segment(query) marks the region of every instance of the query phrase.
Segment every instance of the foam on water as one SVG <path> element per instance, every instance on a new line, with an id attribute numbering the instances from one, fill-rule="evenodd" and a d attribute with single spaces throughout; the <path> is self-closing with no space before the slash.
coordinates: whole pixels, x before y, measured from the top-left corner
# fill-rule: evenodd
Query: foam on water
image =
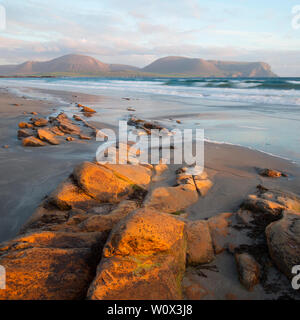
<path id="1" fill-rule="evenodd" d="M 21 86 L 62 90 L 86 92 L 94 94 L 105 94 L 105 92 L 112 91 L 122 93 L 126 92 L 153 95 L 159 95 L 211 100 L 260 104 L 300 106 L 300 80 L 248 79 L 156 79 L 112 79 L 90 78 L 58 78 L 48 79 L 0 79 L 0 85 L 2 84 L 13 86 Z"/>

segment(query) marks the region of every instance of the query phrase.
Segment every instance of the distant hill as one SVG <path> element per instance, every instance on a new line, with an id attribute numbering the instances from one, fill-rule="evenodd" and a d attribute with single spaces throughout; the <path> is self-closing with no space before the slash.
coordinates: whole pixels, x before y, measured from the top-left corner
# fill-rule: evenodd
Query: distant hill
<path id="1" fill-rule="evenodd" d="M 63 74 L 76 76 L 77 75 L 120 76 L 150 76 L 157 75 L 165 76 L 218 77 L 272 77 L 277 76 L 271 71 L 271 67 L 268 64 L 260 62 L 249 63 L 216 61 L 210 60 L 196 59 L 181 57 L 166 57 L 157 60 L 143 68 L 120 64 L 107 64 L 88 56 L 82 55 L 70 54 L 48 61 L 43 62 L 35 61 L 28 61 L 18 65 L 8 65 L 0 66 L 0 76 L 33 76 Z"/>
<path id="2" fill-rule="evenodd" d="M 163 74 L 183 74 L 193 76 L 212 77 L 210 76 L 221 77 L 273 77 L 277 75 L 271 71 L 271 67 L 267 64 L 262 62 L 255 62 L 251 63 L 243 62 L 229 62 L 209 60 L 171 56 L 163 58 L 157 60 L 142 69 L 145 72 L 149 72 Z"/>

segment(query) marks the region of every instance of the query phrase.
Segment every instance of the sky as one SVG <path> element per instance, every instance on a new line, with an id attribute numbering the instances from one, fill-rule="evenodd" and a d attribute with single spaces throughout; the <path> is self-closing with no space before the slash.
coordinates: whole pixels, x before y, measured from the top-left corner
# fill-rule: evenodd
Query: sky
<path id="1" fill-rule="evenodd" d="M 262 61 L 270 64 L 274 72 L 281 76 L 300 76 L 300 29 L 292 28 L 292 20 L 298 19 L 292 12 L 293 7 L 300 4 L 300 0 L 149 0 L 0 0 L 0 5 L 4 7 L 6 12 L 6 28 L 0 31 L 0 64 L 10 64 L 21 63 L 28 60 L 48 60 L 63 55 L 73 53 L 90 55 L 104 62 L 128 64 L 142 67 L 161 57 L 172 55 L 208 59 L 239 61 Z"/>

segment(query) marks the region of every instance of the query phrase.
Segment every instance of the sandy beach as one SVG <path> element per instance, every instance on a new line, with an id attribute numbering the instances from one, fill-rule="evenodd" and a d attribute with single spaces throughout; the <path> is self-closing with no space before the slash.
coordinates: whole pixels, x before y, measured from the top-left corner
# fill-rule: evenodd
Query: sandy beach
<path id="1" fill-rule="evenodd" d="M 39 93 L 46 93 L 59 98 L 65 102 L 63 106 L 54 102 L 15 96 L 5 88 L 0 88 L 0 162 L 1 166 L 0 199 L 1 214 L 0 241 L 4 241 L 14 238 L 46 196 L 52 193 L 62 181 L 68 178 L 75 166 L 85 161 L 93 161 L 99 142 L 78 140 L 67 143 L 39 148 L 23 147 L 21 141 L 17 139 L 18 123 L 29 120 L 32 116 L 31 112 L 35 112 L 41 117 L 48 117 L 64 110 L 69 116 L 75 114 L 82 116 L 75 104 L 91 105 L 98 103 L 105 105 L 111 112 L 104 111 L 103 117 L 99 111 L 96 116 L 85 119 L 99 129 L 109 127 L 113 128 L 117 120 L 123 115 L 130 114 L 127 110 L 129 102 L 121 98 L 113 98 L 68 92 L 39 90 Z M 240 206 L 248 195 L 256 192 L 257 186 L 261 185 L 268 189 L 277 190 L 298 194 L 300 189 L 300 167 L 289 161 L 257 151 L 242 147 L 231 145 L 205 142 L 205 170 L 213 185 L 207 194 L 201 197 L 194 203 L 186 208 L 185 216 L 188 221 L 208 220 L 222 213 L 228 213 L 237 212 Z M 289 291 L 289 281 L 281 275 L 282 289 L 268 292 L 259 284 L 252 293 L 243 289 L 237 278 L 233 259 L 231 253 L 223 252 L 212 264 L 218 266 L 219 273 L 209 271 L 206 277 L 196 277 L 207 290 L 204 299 L 259 299 L 278 298 Z M 149 193 L 156 188 L 172 186 L 176 183 L 176 176 L 175 171 L 182 166 L 171 166 L 150 186 Z M 288 177 L 273 179 L 259 175 L 257 169 L 270 168 L 286 173 Z M 237 234 L 233 233 L 232 237 L 239 237 L 244 240 L 243 230 Z M 159 117 L 156 113 L 152 118 L 159 121 Z M 121 116 L 118 109 L 122 110 Z"/>

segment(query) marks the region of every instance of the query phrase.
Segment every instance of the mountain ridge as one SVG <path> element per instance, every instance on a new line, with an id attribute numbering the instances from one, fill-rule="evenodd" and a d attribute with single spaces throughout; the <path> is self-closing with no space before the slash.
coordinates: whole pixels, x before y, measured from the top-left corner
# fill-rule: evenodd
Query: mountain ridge
<path id="1" fill-rule="evenodd" d="M 264 62 L 242 62 L 211 60 L 206 60 L 198 58 L 191 58 L 175 56 L 164 57 L 156 60 L 143 68 L 139 68 L 134 66 L 121 64 L 108 64 L 100 61 L 90 56 L 74 54 L 70 54 L 46 61 L 27 61 L 23 63 L 15 65 L 0 65 L 0 76 L 35 76 L 49 75 L 57 73 L 63 74 L 84 75 L 97 75 L 112 76 L 120 72 L 122 76 L 142 75 L 146 76 L 149 75 L 176 76 L 199 77 L 275 77 L 278 76 L 272 72 L 270 65 Z"/>

